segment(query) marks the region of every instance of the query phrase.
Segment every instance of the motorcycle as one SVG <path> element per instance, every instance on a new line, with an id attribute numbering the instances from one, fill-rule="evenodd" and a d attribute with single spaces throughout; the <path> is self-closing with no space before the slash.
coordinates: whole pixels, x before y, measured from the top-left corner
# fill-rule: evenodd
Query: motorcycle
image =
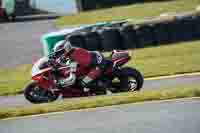
<path id="1" fill-rule="evenodd" d="M 45 103 L 52 102 L 58 99 L 59 96 L 62 95 L 62 98 L 67 98 L 82 97 L 100 95 L 106 94 L 105 89 L 101 89 L 102 85 L 106 84 L 106 86 L 112 93 L 134 91 L 138 91 L 142 88 L 144 80 L 143 75 L 139 71 L 134 68 L 128 67 L 122 67 L 131 59 L 130 52 L 123 50 L 113 50 L 110 56 L 111 58 L 107 60 L 107 65 L 106 69 L 100 77 L 94 81 L 95 87 L 88 90 L 90 91 L 86 91 L 78 84 L 82 77 L 90 71 L 86 69 L 82 70 L 82 72 L 77 71 L 75 74 L 77 78 L 75 83 L 66 87 L 61 89 L 57 87 L 56 81 L 64 77 L 70 81 L 72 77 L 70 73 L 70 65 L 60 66 L 55 63 L 51 63 L 53 62 L 47 57 L 43 57 L 36 62 L 33 66 L 32 71 L 32 81 L 25 87 L 24 91 L 24 95 L 26 99 L 32 103 L 38 104 L 39 103 Z"/>

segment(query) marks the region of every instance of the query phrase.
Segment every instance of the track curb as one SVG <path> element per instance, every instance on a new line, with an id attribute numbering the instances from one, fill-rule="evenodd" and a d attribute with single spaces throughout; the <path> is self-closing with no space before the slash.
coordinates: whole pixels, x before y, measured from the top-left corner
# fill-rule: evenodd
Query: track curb
<path id="1" fill-rule="evenodd" d="M 189 76 L 200 76 L 200 72 L 193 72 L 195 73 L 190 73 L 178 74 L 165 76 L 161 76 L 153 77 L 145 78 L 146 81 L 151 80 L 159 80 L 164 79 L 175 78 Z"/>

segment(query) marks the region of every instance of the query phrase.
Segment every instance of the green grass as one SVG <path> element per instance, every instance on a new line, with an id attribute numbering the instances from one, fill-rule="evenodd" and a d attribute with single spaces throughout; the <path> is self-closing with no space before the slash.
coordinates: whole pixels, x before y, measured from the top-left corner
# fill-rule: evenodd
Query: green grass
<path id="1" fill-rule="evenodd" d="M 60 27 L 67 25 L 69 25 L 90 24 L 98 22 L 116 20 L 127 19 L 131 19 L 135 20 L 142 19 L 146 17 L 152 17 L 157 16 L 163 13 L 169 12 L 170 13 L 176 13 L 183 12 L 195 9 L 199 4 L 199 0 L 172 0 L 174 1 L 154 2 L 136 4 L 125 6 L 115 7 L 107 9 L 104 9 L 92 11 L 83 12 L 79 14 L 75 15 L 70 15 L 62 17 L 61 18 L 57 20 L 56 24 Z"/>
<path id="2" fill-rule="evenodd" d="M 132 59 L 128 64 L 128 66 L 136 67 L 137 69 L 143 73 L 144 77 L 151 77 L 177 74 L 186 73 L 196 72 L 200 72 L 200 60 L 199 62 L 200 56 L 200 41 L 192 41 L 194 42 L 189 42 L 176 44 L 172 45 L 168 45 L 157 47 L 141 49 L 134 50 L 130 50 L 132 54 Z M 22 92 L 25 85 L 30 79 L 31 77 L 30 73 L 31 67 L 31 65 L 22 65 L 24 66 L 19 66 L 13 69 L 1 69 L 0 72 L 0 95 L 3 95 L 14 94 Z"/>
<path id="3" fill-rule="evenodd" d="M 20 66 L 15 67 L 17 68 L 4 69 L 0 69 L 0 95 L 8 95 L 12 94 L 21 93 L 23 90 L 23 86 L 31 79 L 30 72 L 31 69 L 31 65 L 22 65 Z"/>
<path id="4" fill-rule="evenodd" d="M 155 48 L 149 48 L 132 51 L 135 55 L 134 58 L 130 61 L 128 65 L 130 66 L 134 66 L 140 70 L 144 75 L 146 77 L 150 77 L 168 75 L 179 74 L 191 72 L 199 72 L 200 70 L 200 63 L 199 58 L 200 60 L 200 52 L 199 54 L 200 48 L 200 41 L 195 41 L 193 42 L 181 43 L 174 45 L 167 45 Z"/>
<path id="5" fill-rule="evenodd" d="M 199 86 L 194 87 L 196 86 L 190 87 L 192 86 L 188 87 L 185 87 L 170 89 L 150 90 L 132 93 L 124 93 L 118 94 L 111 96 L 103 96 L 84 98 L 74 99 L 70 100 L 66 100 L 63 102 L 56 102 L 48 104 L 33 105 L 22 107 L 2 108 L 1 107 L 0 114 L 0 119 L 2 119 L 10 117 L 15 117 L 31 115 L 48 113 L 53 112 L 59 112 L 72 110 L 76 110 L 90 108 L 100 107 L 113 105 L 124 104 L 140 102 L 145 101 L 158 100 L 162 100 L 178 98 L 193 97 L 199 97 L 200 95 L 200 90 Z"/>

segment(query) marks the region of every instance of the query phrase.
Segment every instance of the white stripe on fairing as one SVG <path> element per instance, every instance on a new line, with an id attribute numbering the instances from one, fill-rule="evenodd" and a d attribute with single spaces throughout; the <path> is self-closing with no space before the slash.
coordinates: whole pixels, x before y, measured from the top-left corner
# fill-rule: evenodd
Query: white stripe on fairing
<path id="1" fill-rule="evenodd" d="M 34 73 L 32 73 L 32 77 L 42 73 L 44 73 L 52 69 L 52 67 L 48 67 L 50 68 L 46 68 L 41 70 Z"/>

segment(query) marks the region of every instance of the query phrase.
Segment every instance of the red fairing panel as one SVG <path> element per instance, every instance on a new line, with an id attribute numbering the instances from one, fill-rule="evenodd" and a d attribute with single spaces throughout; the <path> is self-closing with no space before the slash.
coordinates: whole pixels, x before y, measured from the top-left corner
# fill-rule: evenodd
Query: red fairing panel
<path id="1" fill-rule="evenodd" d="M 123 65 L 129 61 L 130 57 L 124 57 L 126 58 L 122 58 L 114 61 L 114 65 L 122 66 Z"/>
<path id="2" fill-rule="evenodd" d="M 46 73 L 41 73 L 43 74 L 39 74 L 32 77 L 32 80 L 36 81 L 39 87 L 43 88 L 44 89 L 51 89 L 52 86 L 54 86 L 54 81 L 49 79 L 52 79 L 49 77 L 51 77 L 49 72 L 47 76 L 46 76 L 43 75 Z M 45 77 L 46 77 L 48 78 L 46 79 Z"/>

